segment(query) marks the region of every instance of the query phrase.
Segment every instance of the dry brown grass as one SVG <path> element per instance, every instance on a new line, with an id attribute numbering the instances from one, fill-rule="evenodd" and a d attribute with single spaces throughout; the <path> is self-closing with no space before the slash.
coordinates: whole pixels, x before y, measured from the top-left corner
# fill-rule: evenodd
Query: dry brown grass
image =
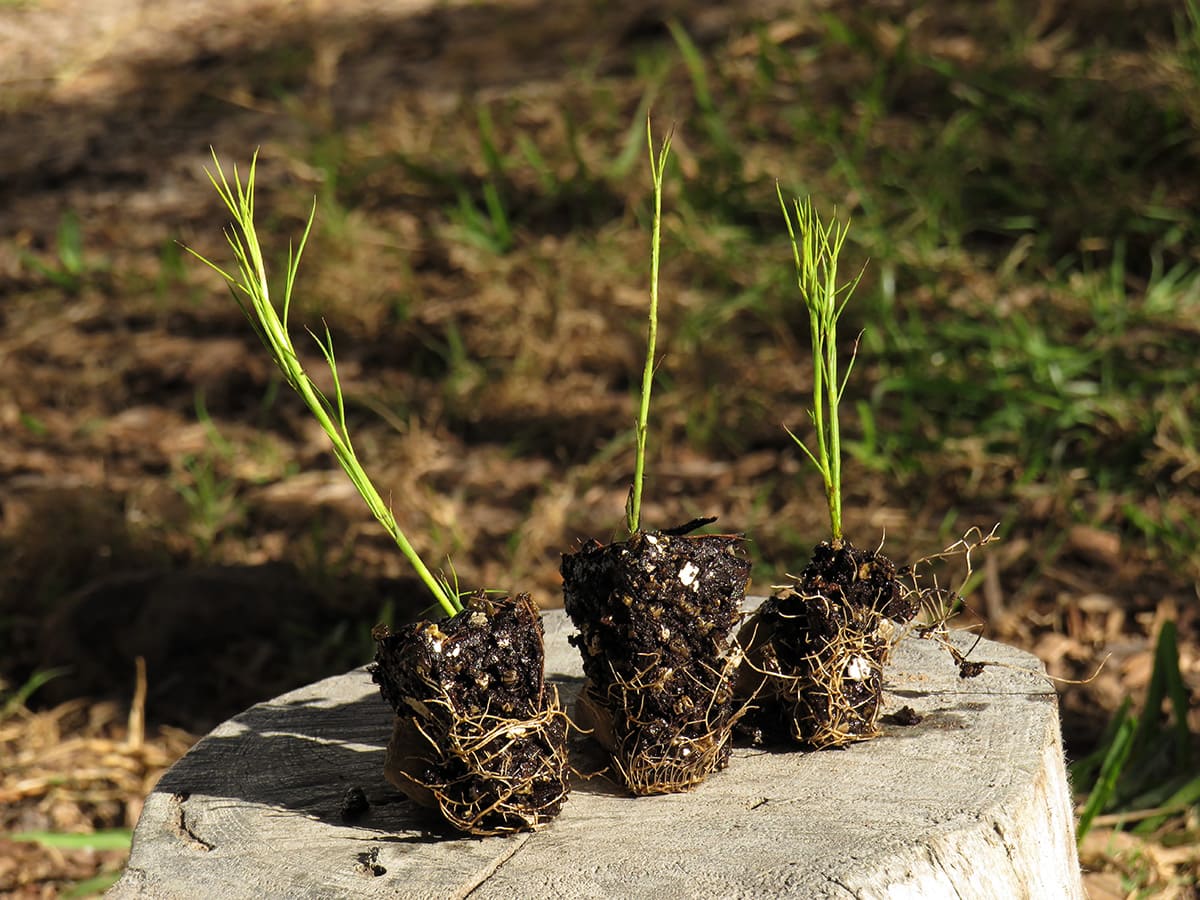
<path id="1" fill-rule="evenodd" d="M 98 831 L 134 828 L 144 800 L 160 777 L 195 741 L 197 736 L 164 725 L 147 732 L 144 721 L 144 666 L 138 688 L 126 713 L 117 702 L 96 703 L 82 698 L 37 713 L 19 705 L 0 714 L 0 834 L 31 832 L 84 835 Z M 67 849 L 0 837 L 0 894 L 22 898 L 56 896 L 59 891 L 100 875 L 119 872 L 128 850 Z"/>

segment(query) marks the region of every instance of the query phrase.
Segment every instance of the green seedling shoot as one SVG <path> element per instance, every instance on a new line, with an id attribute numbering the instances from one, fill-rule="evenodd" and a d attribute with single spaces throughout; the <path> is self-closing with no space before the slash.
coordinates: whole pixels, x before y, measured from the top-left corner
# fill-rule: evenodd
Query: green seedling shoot
<path id="1" fill-rule="evenodd" d="M 338 373 L 331 334 L 326 325 L 323 339 L 309 330 L 326 361 L 334 384 L 333 402 L 315 385 L 301 364 L 287 327 L 297 269 L 317 212 L 315 200 L 298 246 L 290 246 L 281 307 L 277 309 L 270 297 L 267 273 L 254 222 L 254 187 L 257 157 L 255 153 L 244 185 L 235 166 L 232 187 L 214 150 L 214 170 L 205 172 L 232 215 L 234 224 L 225 233 L 238 265 L 238 274 L 231 274 L 190 248 L 186 249 L 225 279 L 233 295 L 286 380 L 302 399 L 327 435 L 337 459 L 377 520 L 381 523 L 448 617 L 462 610 L 458 592 L 428 569 L 400 528 L 392 512 L 366 474 L 356 454 L 347 425 L 345 404 Z"/>
<path id="2" fill-rule="evenodd" d="M 790 429 L 784 428 L 822 475 L 828 504 L 833 542 L 838 545 L 842 540 L 841 447 L 838 412 L 841 398 L 855 359 L 853 351 L 845 373 L 839 378 L 837 342 L 837 323 L 863 272 L 846 284 L 839 286 L 837 280 L 838 259 L 849 228 L 834 220 L 825 225 L 814 210 L 810 199 L 794 199 L 792 204 L 796 219 L 795 226 L 778 184 L 777 192 L 791 241 L 799 288 L 809 313 L 814 374 L 812 407 L 810 413 L 816 431 L 817 449 L 815 453 Z"/>
<path id="3" fill-rule="evenodd" d="M 628 531 L 631 536 L 639 530 L 644 476 L 644 466 L 647 437 L 647 427 L 655 363 L 657 328 L 658 289 L 660 258 L 662 193 L 663 177 L 670 150 L 672 134 L 668 133 L 656 154 L 650 118 L 647 116 L 647 138 L 653 182 L 654 202 L 651 243 L 651 276 L 647 339 L 647 350 L 642 381 L 639 412 L 636 430 L 636 456 L 634 476 L 626 507 L 626 522 Z"/>

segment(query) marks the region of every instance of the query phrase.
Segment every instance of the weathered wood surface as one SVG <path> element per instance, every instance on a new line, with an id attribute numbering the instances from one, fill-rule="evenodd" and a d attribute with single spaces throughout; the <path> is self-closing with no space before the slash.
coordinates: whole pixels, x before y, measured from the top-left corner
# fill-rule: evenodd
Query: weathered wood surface
<path id="1" fill-rule="evenodd" d="M 883 738 L 837 751 L 814 753 L 736 750 L 730 767 L 687 795 L 627 798 L 602 779 L 578 782 L 560 818 L 541 833 L 473 840 L 447 835 L 385 782 L 381 773 L 392 716 L 363 668 L 319 682 L 248 710 L 214 730 L 166 774 L 148 800 L 136 830 L 128 869 L 109 895 L 117 900 L 132 898 L 467 897 L 478 898 L 687 897 L 916 898 L 1082 898 L 1054 690 L 1032 656 L 992 642 L 981 641 L 971 658 L 1004 662 L 972 680 L 960 680 L 948 656 L 926 641 L 908 641 L 900 647 L 887 679 L 885 715 L 907 705 L 924 718 L 912 727 L 886 722 Z M 569 703 L 582 680 L 578 656 L 565 640 L 571 626 L 558 611 L 546 614 L 548 671 Z M 348 789 L 363 790 L 371 808 L 351 825 L 341 815 Z M 573 757 L 579 769 L 600 762 L 582 742 Z"/>

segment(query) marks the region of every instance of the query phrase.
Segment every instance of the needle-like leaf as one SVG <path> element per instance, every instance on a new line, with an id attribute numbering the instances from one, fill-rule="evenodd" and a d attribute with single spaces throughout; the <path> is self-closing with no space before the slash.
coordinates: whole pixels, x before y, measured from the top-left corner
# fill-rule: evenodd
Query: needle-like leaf
<path id="1" fill-rule="evenodd" d="M 225 234 L 238 265 L 238 276 L 234 276 L 188 247 L 188 251 L 223 277 L 286 381 L 301 397 L 328 436 L 336 458 L 378 521 L 382 524 L 447 616 L 462 611 L 459 595 L 430 571 L 400 528 L 390 507 L 385 503 L 358 460 L 350 436 L 331 332 L 325 324 L 324 339 L 309 331 L 327 363 L 334 385 L 334 403 L 314 384 L 300 362 L 287 327 L 298 267 L 315 219 L 316 205 L 312 207 L 300 241 L 289 249 L 282 304 L 277 310 L 270 296 L 266 267 L 254 224 L 254 183 L 258 153 L 253 158 L 244 185 L 235 165 L 232 188 L 214 150 L 214 170 L 206 173 L 235 221 Z"/>

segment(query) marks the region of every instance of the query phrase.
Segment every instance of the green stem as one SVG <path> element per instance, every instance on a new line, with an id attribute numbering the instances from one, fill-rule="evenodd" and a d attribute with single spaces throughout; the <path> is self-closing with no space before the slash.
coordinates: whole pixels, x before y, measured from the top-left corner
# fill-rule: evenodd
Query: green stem
<path id="1" fill-rule="evenodd" d="M 826 308 L 827 314 L 824 340 L 826 353 L 826 379 L 827 405 L 830 411 L 828 424 L 829 456 L 829 474 L 826 487 L 830 511 L 832 536 L 835 541 L 842 541 L 841 456 L 839 405 L 840 393 L 837 381 L 838 365 L 837 342 L 837 318 L 830 303 Z M 833 252 L 825 289 L 825 297 L 836 298 L 837 289 L 835 281 L 837 253 Z"/>
<path id="2" fill-rule="evenodd" d="M 270 299 L 266 268 L 254 224 L 254 185 L 257 157 L 256 151 L 244 187 L 234 166 L 232 188 L 214 151 L 215 174 L 206 170 L 212 183 L 234 218 L 234 228 L 225 233 L 238 263 L 239 275 L 233 276 L 188 247 L 191 253 L 223 277 L 230 285 L 235 298 L 291 387 L 298 393 L 329 438 L 336 458 L 376 518 L 380 522 L 446 614 L 452 616 L 463 609 L 459 597 L 430 571 L 398 525 L 393 514 L 367 475 L 356 455 L 346 422 L 345 407 L 330 332 L 326 326 L 324 340 L 314 335 L 332 375 L 335 393 L 333 404 L 314 384 L 301 364 L 288 331 L 288 319 L 296 273 L 315 218 L 315 201 L 298 247 L 290 248 L 281 314 Z"/>
<path id="3" fill-rule="evenodd" d="M 643 372 L 638 420 L 636 428 L 636 455 L 634 477 L 626 507 L 626 525 L 631 536 L 640 528 L 641 503 L 644 479 L 644 469 L 648 419 L 655 364 L 657 329 L 658 290 L 660 262 L 662 189 L 664 172 L 669 153 L 672 136 L 669 132 L 656 155 L 650 119 L 647 116 L 647 136 L 654 191 L 654 207 L 651 244 L 651 276 L 646 358 Z"/>
<path id="4" fill-rule="evenodd" d="M 787 431 L 821 474 L 826 492 L 833 541 L 842 541 L 841 453 L 839 403 L 854 362 L 853 355 L 845 373 L 839 378 L 837 344 L 837 323 L 862 274 L 840 288 L 837 283 L 837 263 L 849 228 L 835 221 L 824 226 L 809 200 L 794 199 L 795 225 L 778 184 L 777 192 L 791 241 L 798 285 L 809 313 L 814 379 L 812 417 L 817 437 L 817 450 L 814 454 L 793 432 Z"/>

